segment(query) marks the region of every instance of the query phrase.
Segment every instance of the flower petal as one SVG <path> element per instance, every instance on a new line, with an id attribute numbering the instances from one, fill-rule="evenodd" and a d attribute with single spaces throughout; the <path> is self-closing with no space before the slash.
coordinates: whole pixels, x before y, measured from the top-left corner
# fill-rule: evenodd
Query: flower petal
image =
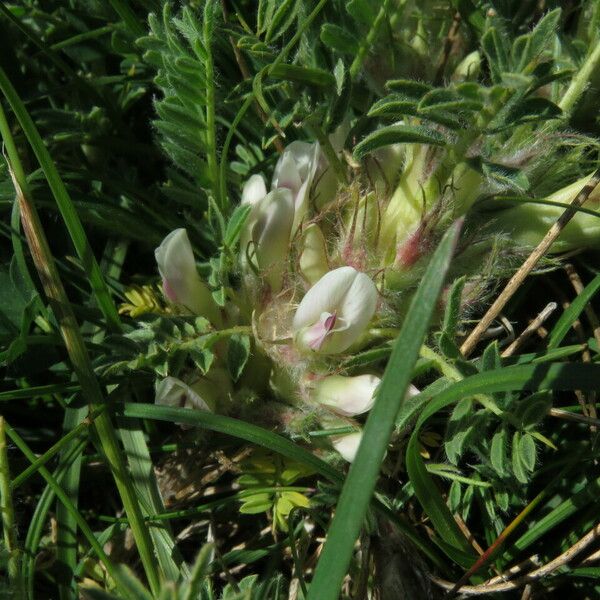
<path id="1" fill-rule="evenodd" d="M 246 182 L 243 187 L 241 202 L 243 204 L 255 205 L 266 196 L 267 193 L 265 181 L 261 174 L 253 174 Z"/>
<path id="2" fill-rule="evenodd" d="M 354 459 L 358 450 L 362 437 L 362 431 L 357 432 L 341 436 L 336 436 L 331 438 L 331 442 L 336 451 L 347 461 L 351 463 Z"/>
<path id="3" fill-rule="evenodd" d="M 344 297 L 358 273 L 354 268 L 347 266 L 335 269 L 327 273 L 314 285 L 307 292 L 301 302 L 294 317 L 293 324 L 293 332 L 299 332 L 302 328 L 311 326 L 319 320 L 322 313 L 328 312 L 333 314 L 342 302 Z"/>
<path id="4" fill-rule="evenodd" d="M 375 392 L 380 383 L 380 378 L 369 374 L 347 377 L 334 375 L 326 377 L 315 384 L 311 396 L 314 401 L 329 406 L 336 412 L 345 416 L 353 416 L 365 413 L 371 409 L 375 400 Z"/>
<path id="5" fill-rule="evenodd" d="M 364 333 L 376 310 L 378 295 L 375 285 L 369 276 L 364 273 L 358 272 L 338 309 L 338 318 L 348 325 L 345 329 L 335 332 L 331 337 L 327 349 L 328 353 L 341 352 L 354 343 Z"/>
<path id="6" fill-rule="evenodd" d="M 281 289 L 288 255 L 290 238 L 294 214 L 292 195 L 288 189 L 277 189 L 269 193 L 259 204 L 257 210 L 257 218 L 252 230 L 252 239 L 255 245 L 255 252 L 258 266 L 263 273 L 271 288 L 275 293 Z"/>
<path id="7" fill-rule="evenodd" d="M 160 274 L 163 280 L 163 289 L 166 297 L 171 301 L 187 309 L 192 313 L 207 317 L 216 326 L 220 321 L 218 309 L 207 286 L 203 283 L 198 274 L 192 248 L 185 228 L 180 228 L 169 233 L 155 251 L 155 256 Z"/>
<path id="8" fill-rule="evenodd" d="M 299 267 L 302 274 L 309 283 L 314 284 L 329 271 L 328 266 L 326 244 L 325 239 L 319 226 L 315 224 L 311 224 L 305 229 L 302 239 L 302 250 L 299 261 Z"/>

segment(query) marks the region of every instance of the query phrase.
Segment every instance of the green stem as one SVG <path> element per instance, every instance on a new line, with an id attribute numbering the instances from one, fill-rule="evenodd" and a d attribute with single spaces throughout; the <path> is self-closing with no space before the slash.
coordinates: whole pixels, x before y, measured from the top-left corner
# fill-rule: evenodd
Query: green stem
<path id="1" fill-rule="evenodd" d="M 218 207 L 223 213 L 227 207 L 227 196 L 222 196 L 220 192 L 219 179 L 219 166 L 217 158 L 216 142 L 215 89 L 215 82 L 214 63 L 212 51 L 212 40 L 214 28 L 214 22 L 215 14 L 213 0 L 208 0 L 205 5 L 203 24 L 203 43 L 206 54 L 204 62 L 206 73 L 206 133 L 208 150 L 207 155 L 208 168 L 211 180 L 213 194 Z"/>
<path id="2" fill-rule="evenodd" d="M 384 1 L 366 37 L 360 45 L 356 56 L 353 61 L 350 67 L 349 72 L 352 80 L 355 80 L 362 66 L 366 55 L 372 48 L 382 23 L 388 12 L 390 1 L 388 0 L 384 0 Z"/>
<path id="3" fill-rule="evenodd" d="M 420 351 L 420 356 L 425 359 L 430 360 L 440 373 L 452 381 L 459 381 L 465 378 L 461 372 L 442 356 L 438 354 L 428 347 L 423 345 Z M 483 394 L 477 394 L 474 397 L 479 403 L 494 414 L 498 416 L 504 415 L 503 411 L 498 407 L 491 397 Z"/>
<path id="4" fill-rule="evenodd" d="M 226 180 L 227 167 L 229 164 L 228 157 L 229 149 L 231 142 L 239 124 L 247 111 L 254 101 L 254 97 L 250 94 L 244 102 L 230 126 L 222 148 L 221 159 L 219 167 L 219 190 L 220 196 L 224 201 L 228 197 L 227 193 Z"/>
<path id="5" fill-rule="evenodd" d="M 10 473 L 5 433 L 6 425 L 4 418 L 0 415 L 0 507 L 3 529 L 5 550 L 8 554 L 7 574 L 11 589 L 15 590 L 15 597 L 19 600 L 23 597 L 23 590 L 19 567 L 20 553 L 17 546 L 15 522 L 14 517 L 14 511 L 10 481 Z"/>
<path id="6" fill-rule="evenodd" d="M 577 74 L 572 80 L 561 100 L 558 105 L 562 110 L 565 116 L 569 116 L 577 102 L 585 91 L 590 79 L 600 64 L 600 42 L 596 42 L 593 50 L 588 57 Z"/>
<path id="7" fill-rule="evenodd" d="M 0 104 L 0 134 L 4 140 L 10 163 L 11 172 L 16 193 L 16 200 L 20 206 L 22 223 L 34 263 L 37 269 L 47 297 L 60 327 L 65 346 L 75 373 L 92 412 L 105 404 L 101 388 L 94 374 L 90 358 L 72 308 L 61 280 L 36 208 L 26 191 L 28 188 L 23 168 L 3 110 Z M 95 420 L 95 426 L 108 464 L 111 470 L 126 512 L 130 521 L 132 530 L 148 580 L 153 593 L 158 593 L 160 586 L 160 579 L 149 533 L 143 521 L 141 509 L 119 448 L 113 425 L 106 411 L 102 411 Z M 0 69 L 0 81 L 3 74 Z"/>
<path id="8" fill-rule="evenodd" d="M 51 45 L 50 48 L 54 51 L 89 40 L 94 39 L 113 32 L 115 29 L 115 25 L 111 24 L 99 28 L 81 33 Z"/>
<path id="9" fill-rule="evenodd" d="M 340 184 L 346 184 L 348 183 L 346 171 L 331 143 L 328 136 L 324 134 L 322 130 L 316 125 L 307 124 L 307 128 L 312 135 L 317 138 L 322 150 L 325 155 L 330 166 L 332 167 Z"/>

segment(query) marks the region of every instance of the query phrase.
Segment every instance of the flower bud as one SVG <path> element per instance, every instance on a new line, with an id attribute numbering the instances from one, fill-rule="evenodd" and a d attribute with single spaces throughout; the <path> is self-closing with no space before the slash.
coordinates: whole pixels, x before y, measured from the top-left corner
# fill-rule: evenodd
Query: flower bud
<path id="1" fill-rule="evenodd" d="M 359 447 L 362 437 L 362 431 L 359 431 L 341 436 L 332 436 L 331 442 L 336 451 L 348 462 L 353 462 Z"/>
<path id="2" fill-rule="evenodd" d="M 272 189 L 285 188 L 291 190 L 295 212 L 292 230 L 295 231 L 307 213 L 310 190 L 319 162 L 320 149 L 317 143 L 313 144 L 294 140 L 285 150 L 277 162 L 274 172 L 272 183 Z"/>
<path id="3" fill-rule="evenodd" d="M 347 266 L 328 272 L 306 293 L 299 306 L 294 317 L 292 324 L 295 341 L 302 350 L 311 350 L 325 354 L 333 354 L 342 352 L 355 343 L 364 332 L 374 314 L 377 302 L 377 290 L 372 280 L 365 274 Z"/>
<path id="4" fill-rule="evenodd" d="M 319 226 L 315 224 L 311 224 L 304 230 L 301 242 L 302 249 L 299 261 L 299 267 L 303 276 L 310 284 L 314 284 L 329 271 L 325 239 Z"/>
<path id="5" fill-rule="evenodd" d="M 207 286 L 203 283 L 198 274 L 192 248 L 186 230 L 181 228 L 173 231 L 165 237 L 161 244 L 155 251 L 155 256 L 162 279 L 164 295 L 169 300 L 193 313 L 207 318 L 215 325 L 219 325 L 221 320 L 218 309 Z"/>
<path id="6" fill-rule="evenodd" d="M 311 393 L 312 401 L 328 406 L 335 412 L 344 416 L 355 416 L 369 411 L 373 406 L 375 399 L 375 392 L 380 382 L 380 378 L 373 375 L 366 374 L 352 377 L 333 375 L 316 382 Z"/>
<path id="7" fill-rule="evenodd" d="M 276 189 L 265 196 L 257 205 L 253 223 L 251 223 L 251 237 L 254 247 L 256 265 L 269 284 L 273 292 L 277 292 L 281 289 L 289 248 L 290 239 L 294 217 L 294 206 L 291 192 L 287 189 Z"/>
<path id="8" fill-rule="evenodd" d="M 263 177 L 258 174 L 253 174 L 244 185 L 242 193 L 241 204 L 245 205 L 247 204 L 253 206 L 257 205 L 259 201 L 263 199 L 267 194 L 266 185 Z"/>
<path id="9" fill-rule="evenodd" d="M 457 65 L 451 78 L 453 82 L 470 81 L 475 81 L 479 75 L 481 68 L 481 55 L 477 49 L 464 57 L 462 61 Z"/>

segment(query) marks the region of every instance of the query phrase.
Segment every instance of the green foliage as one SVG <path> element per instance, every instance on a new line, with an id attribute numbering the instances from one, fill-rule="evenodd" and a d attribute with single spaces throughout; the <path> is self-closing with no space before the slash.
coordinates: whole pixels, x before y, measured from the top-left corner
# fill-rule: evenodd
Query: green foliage
<path id="1" fill-rule="evenodd" d="M 518 333 L 557 286 L 572 302 L 555 321 L 547 321 L 548 337 L 531 339 L 525 353 L 502 359 L 503 342 L 488 343 L 472 361 L 460 356 L 460 343 L 487 301 L 526 254 L 498 224 L 505 206 L 495 195 L 507 192 L 530 206 L 596 169 L 598 153 L 597 49 L 600 12 L 597 2 L 565 3 L 467 0 L 404 2 L 354 0 L 227 2 L 22 1 L 0 3 L 0 68 L 8 138 L 13 138 L 71 305 L 92 365 L 133 484 L 142 526 L 150 532 L 153 567 L 164 576 L 160 591 L 141 579 L 140 549 L 126 546 L 125 500 L 109 476 L 102 448 L 107 432 L 90 425 L 81 378 L 72 371 L 58 324 L 24 236 L 7 161 L 0 161 L 0 209 L 3 214 L 0 280 L 0 402 L 14 437 L 10 450 L 21 566 L 13 578 L 34 597 L 260 600 L 289 598 L 298 583 L 298 597 L 337 597 L 343 576 L 352 595 L 386 595 L 386 574 L 410 579 L 394 561 L 409 551 L 415 579 L 430 581 L 418 566 L 456 582 L 477 557 L 454 519 L 459 514 L 480 546 L 491 546 L 506 528 L 526 520 L 478 576 L 488 578 L 535 554 L 547 564 L 592 527 L 600 484 L 593 466 L 599 460 L 590 419 L 572 399 L 577 389 L 591 405 L 599 376 L 593 312 L 600 286 L 594 253 L 570 257 L 585 283 L 577 297 L 559 273 L 539 275 L 506 312 Z M 243 183 L 254 173 L 270 177 L 281 150 L 291 141 L 316 139 L 340 164 L 338 201 L 314 216 L 327 232 L 327 246 L 343 246 L 348 231 L 376 220 L 384 228 L 390 220 L 384 211 L 399 184 L 404 233 L 424 232 L 417 262 L 400 275 L 402 285 L 390 292 L 387 269 L 367 268 L 382 291 L 378 314 L 361 347 L 326 364 L 327 374 L 358 375 L 389 371 L 363 433 L 365 441 L 347 477 L 315 441 L 326 432 L 295 425 L 314 421 L 314 408 L 303 404 L 310 383 L 297 381 L 305 356 L 289 355 L 282 373 L 273 373 L 269 362 L 286 340 L 288 314 L 264 315 L 255 309 L 241 269 L 239 245 L 253 208 L 238 205 Z M 159 295 L 152 251 L 170 230 L 186 226 L 204 278 L 229 324 L 219 330 L 200 317 L 185 317 Z M 155 381 L 166 376 L 204 379 L 232 401 L 210 412 L 152 405 Z M 436 303 L 430 257 L 450 222 L 466 214 L 465 234 L 449 267 L 454 282 Z M 550 581 L 555 593 L 595 596 L 597 571 L 574 565 Z M 366 417 L 339 420 L 333 431 L 358 430 Z M 295 390 L 292 399 L 274 393 L 276 376 Z M 351 229 L 344 198 L 355 195 L 357 216 Z M 404 400 L 397 391 L 411 380 L 422 392 Z M 443 442 L 421 454 L 425 429 Z M 313 573 L 322 538 L 327 540 L 312 586 L 305 573 Z M 407 308 L 422 279 L 421 303 L 407 315 Z M 260 339 L 264 320 L 273 325 L 276 340 Z M 305 285 L 291 283 L 290 298 L 299 301 Z M 239 464 L 248 445 L 265 448 Z M 427 333 L 434 351 L 417 353 Z M 569 420 L 555 419 L 550 409 L 560 408 Z M 363 230 L 358 235 L 362 249 L 370 248 Z M 289 253 L 294 277 L 299 257 Z M 580 363 L 580 352 L 589 352 L 590 364 Z M 596 200 L 585 205 L 595 220 Z M 0 550 L 0 570 L 9 557 Z M 424 309 L 434 313 L 431 329 Z"/>
<path id="2" fill-rule="evenodd" d="M 284 532 L 288 531 L 288 521 L 292 510 L 299 508 L 309 508 L 310 502 L 307 497 L 296 490 L 285 489 L 280 492 L 275 490 L 262 491 L 266 488 L 289 487 L 299 479 L 303 479 L 313 474 L 313 471 L 301 463 L 285 460 L 277 456 L 262 454 L 254 455 L 241 465 L 243 473 L 237 480 L 238 485 L 249 493 L 243 498 L 239 513 L 246 514 L 253 514 L 265 512 L 271 512 L 273 520 L 273 528 Z"/>

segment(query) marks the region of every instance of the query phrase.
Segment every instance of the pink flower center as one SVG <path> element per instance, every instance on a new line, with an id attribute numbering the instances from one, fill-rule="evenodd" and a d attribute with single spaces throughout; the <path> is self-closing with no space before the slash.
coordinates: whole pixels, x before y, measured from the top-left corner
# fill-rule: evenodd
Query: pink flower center
<path id="1" fill-rule="evenodd" d="M 164 293 L 168 300 L 169 300 L 174 303 L 178 302 L 177 296 L 175 292 L 171 286 L 166 278 L 163 278 L 162 285 L 163 283 L 163 289 Z"/>
<path id="2" fill-rule="evenodd" d="M 336 313 L 329 313 L 325 312 L 321 316 L 318 322 L 317 322 L 307 331 L 307 344 L 311 349 L 316 351 L 320 349 L 329 333 L 334 329 L 337 319 Z"/>

